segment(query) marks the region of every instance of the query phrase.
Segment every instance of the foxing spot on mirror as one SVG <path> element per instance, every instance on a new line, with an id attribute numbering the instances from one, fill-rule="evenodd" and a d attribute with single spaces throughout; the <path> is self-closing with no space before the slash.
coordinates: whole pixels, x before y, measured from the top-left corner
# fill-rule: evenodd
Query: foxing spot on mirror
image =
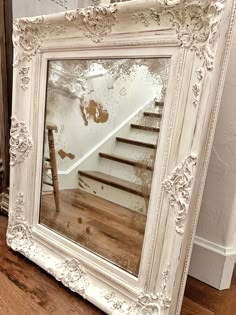
<path id="1" fill-rule="evenodd" d="M 127 271 L 138 276 L 146 223 L 155 157 L 158 152 L 158 141 L 160 133 L 171 58 L 127 58 L 113 59 L 103 59 L 49 60 L 48 68 L 44 145 L 40 218 L 40 223 Z"/>

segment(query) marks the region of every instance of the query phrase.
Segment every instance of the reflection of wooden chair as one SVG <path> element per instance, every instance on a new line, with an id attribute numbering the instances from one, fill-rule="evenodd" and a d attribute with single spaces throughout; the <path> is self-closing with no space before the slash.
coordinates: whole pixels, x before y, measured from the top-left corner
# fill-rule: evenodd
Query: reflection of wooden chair
<path id="1" fill-rule="evenodd" d="M 51 177 L 52 182 L 48 182 L 44 180 L 43 183 L 45 184 L 53 187 L 53 191 L 54 195 L 56 210 L 57 212 L 60 211 L 59 200 L 59 188 L 58 175 L 57 168 L 56 155 L 54 141 L 54 136 L 53 131 L 57 132 L 58 130 L 56 125 L 52 124 L 47 124 L 46 127 L 48 134 L 49 155 L 49 158 L 45 158 L 44 161 L 44 169 L 47 174 L 48 169 L 49 171 L 50 169 L 51 173 L 52 179 Z"/>

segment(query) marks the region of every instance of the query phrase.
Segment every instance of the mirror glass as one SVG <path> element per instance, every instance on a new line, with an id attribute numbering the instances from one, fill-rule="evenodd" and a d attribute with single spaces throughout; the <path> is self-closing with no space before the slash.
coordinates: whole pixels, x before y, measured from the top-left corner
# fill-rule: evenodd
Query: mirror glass
<path id="1" fill-rule="evenodd" d="M 127 59 L 99 59 L 53 60 L 48 62 L 48 69 L 45 126 L 40 215 L 40 223 L 58 233 L 133 274 L 138 275 L 146 223 L 155 157 L 157 150 L 170 63 L 170 58 L 148 58 L 138 59 L 131 58 Z"/>

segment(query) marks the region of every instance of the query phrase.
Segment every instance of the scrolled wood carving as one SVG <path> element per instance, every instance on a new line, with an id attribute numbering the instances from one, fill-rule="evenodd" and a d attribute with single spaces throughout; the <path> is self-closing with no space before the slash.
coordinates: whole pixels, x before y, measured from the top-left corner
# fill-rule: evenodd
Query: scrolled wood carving
<path id="1" fill-rule="evenodd" d="M 194 50 L 199 58 L 204 60 L 204 64 L 208 70 L 212 70 L 215 53 L 214 48 L 215 38 L 220 24 L 221 18 L 221 14 L 223 11 L 225 6 L 224 4 L 225 0 L 216 0 L 209 2 L 207 1 L 205 6 L 197 2 L 188 5 L 188 1 L 183 1 L 184 6 L 179 10 L 178 8 L 169 10 L 166 11 L 172 16 L 171 19 L 172 25 L 176 28 L 177 34 L 182 46 Z"/>
<path id="2" fill-rule="evenodd" d="M 118 9 L 116 4 L 107 6 L 100 5 L 92 6 L 67 13 L 65 13 L 65 19 L 69 21 L 74 23 L 74 25 L 83 31 L 84 35 L 88 38 L 90 38 L 93 42 L 97 43 L 101 41 L 103 37 L 111 32 L 113 26 L 117 20 L 117 14 Z"/>
<path id="3" fill-rule="evenodd" d="M 9 210 L 9 221 L 7 233 L 7 243 L 13 250 L 18 251 L 24 254 L 25 256 L 29 257 L 29 248 L 32 244 L 31 233 L 31 228 L 26 222 L 24 218 L 24 212 L 23 208 L 24 204 L 24 196 L 22 192 L 17 195 L 16 202 L 14 207 L 14 211 Z"/>
<path id="4" fill-rule="evenodd" d="M 221 19 L 221 14 L 224 10 L 225 4 L 225 0 L 221 0 L 205 1 L 205 4 L 198 1 L 180 0 L 165 0 L 163 4 L 160 0 L 157 4 L 157 8 L 153 8 L 148 11 L 137 13 L 133 15 L 134 21 L 144 23 L 144 25 L 148 27 L 154 20 L 159 24 L 161 19 L 167 19 L 177 32 L 177 36 L 181 46 L 185 48 L 188 48 L 195 52 L 198 57 L 204 61 L 204 65 L 208 70 L 212 70 L 215 53 L 215 40 L 219 27 Z"/>
<path id="5" fill-rule="evenodd" d="M 29 131 L 24 122 L 18 122 L 16 118 L 12 117 L 12 121 L 10 133 L 10 166 L 14 166 L 19 163 L 23 162 L 28 155 L 32 148 L 32 142 L 31 137 L 29 133 Z"/>
<path id="6" fill-rule="evenodd" d="M 14 208 L 9 210 L 9 217 L 7 235 L 7 242 L 8 246 L 12 248 L 15 251 L 22 253 L 26 257 L 30 259 L 36 257 L 39 259 L 48 260 L 52 259 L 48 255 L 44 253 L 44 251 L 35 244 L 33 240 L 32 233 L 32 227 L 26 222 L 24 214 L 24 193 L 18 193 L 14 207 Z"/>
<path id="7" fill-rule="evenodd" d="M 187 217 L 190 199 L 191 197 L 192 187 L 193 181 L 194 169 L 197 163 L 197 157 L 193 155 L 189 155 L 184 161 L 181 166 L 176 167 L 173 171 L 171 175 L 164 181 L 164 187 L 168 195 L 171 206 L 175 208 L 176 224 L 176 232 L 181 235 L 184 233 L 185 226 L 185 222 Z"/>
<path id="8" fill-rule="evenodd" d="M 27 62 L 31 60 L 36 54 L 40 49 L 41 44 L 44 39 L 49 32 L 54 33 L 58 35 L 64 30 L 64 26 L 53 26 L 46 23 L 44 17 L 42 16 L 37 18 L 27 19 L 17 19 L 13 26 L 13 44 L 15 49 L 14 54 L 14 66 L 18 66 L 22 62 L 26 61 Z"/>
<path id="9" fill-rule="evenodd" d="M 171 299 L 167 294 L 167 284 L 169 275 L 170 265 L 166 264 L 163 272 L 162 273 L 162 277 L 163 281 L 161 285 L 161 292 L 155 295 L 151 294 L 141 293 L 138 298 L 136 303 L 130 305 L 124 301 L 118 298 L 117 297 L 116 293 L 112 292 L 103 293 L 103 297 L 110 306 L 112 310 L 112 314 L 117 315 L 148 315 L 150 314 L 161 315 L 163 311 L 170 308 L 171 304 Z"/>
<path id="10" fill-rule="evenodd" d="M 31 67 L 22 67 L 19 72 L 19 74 L 21 77 L 21 85 L 20 85 L 23 90 L 24 90 L 28 89 L 28 85 L 30 81 L 30 78 L 28 74 L 29 74 L 30 68 Z"/>
<path id="11" fill-rule="evenodd" d="M 63 283 L 66 287 L 70 288 L 72 291 L 77 293 L 86 298 L 86 289 L 89 287 L 90 283 L 86 275 L 86 273 L 78 260 L 74 258 L 75 259 L 68 259 L 63 262 L 56 265 L 52 268 L 50 268 L 46 271 L 52 275 L 59 281 Z"/>
<path id="12" fill-rule="evenodd" d="M 203 67 L 196 70 L 197 82 L 194 83 L 193 88 L 193 93 L 195 98 L 193 104 L 196 108 L 199 103 L 202 87 L 204 75 L 204 72 Z"/>

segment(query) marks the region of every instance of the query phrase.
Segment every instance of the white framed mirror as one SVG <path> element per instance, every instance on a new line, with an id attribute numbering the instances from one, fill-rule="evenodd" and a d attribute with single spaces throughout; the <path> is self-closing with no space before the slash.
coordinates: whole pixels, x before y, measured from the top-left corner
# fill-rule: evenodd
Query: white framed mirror
<path id="1" fill-rule="evenodd" d="M 93 303 L 108 314 L 179 314 L 180 310 L 192 244 L 207 168 L 228 57 L 234 16 L 234 1 L 212 0 L 192 1 L 148 1 L 139 0 L 108 5 L 98 5 L 58 14 L 15 20 L 13 37 L 15 49 L 13 107 L 10 145 L 11 165 L 11 189 L 9 223 L 6 240 L 11 248 L 22 253 L 68 287 Z"/>

